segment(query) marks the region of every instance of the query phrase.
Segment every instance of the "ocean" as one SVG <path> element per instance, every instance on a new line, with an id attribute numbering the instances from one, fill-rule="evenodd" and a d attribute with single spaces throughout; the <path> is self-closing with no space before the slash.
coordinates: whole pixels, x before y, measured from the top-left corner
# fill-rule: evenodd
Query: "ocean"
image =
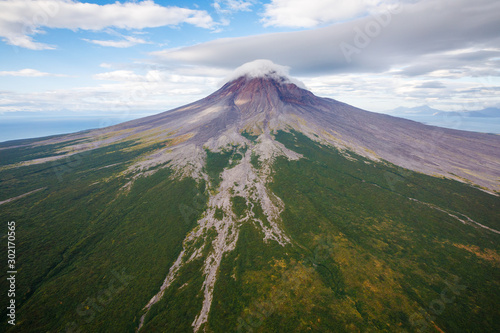
<path id="1" fill-rule="evenodd" d="M 444 116 L 433 116 L 411 115 L 403 115 L 405 116 L 397 115 L 401 117 L 430 125 L 453 129 L 485 133 L 500 134 L 500 118 L 496 117 L 478 117 Z"/>
<path id="2" fill-rule="evenodd" d="M 107 117 L 76 117 L 54 118 L 47 118 L 37 117 L 33 118 L 9 117 L 0 116 L 0 142 L 21 139 L 34 138 L 60 134 L 71 133 L 91 129 L 102 128 L 138 118 L 142 116 L 137 116 L 109 118 Z M 459 117 L 442 117 L 411 115 L 404 115 L 404 118 L 420 122 L 425 124 L 455 129 L 488 133 L 500 134 L 500 118 Z"/>
<path id="3" fill-rule="evenodd" d="M 101 128 L 117 124 L 123 122 L 138 118 L 141 116 L 131 117 L 116 117 L 112 118 L 104 117 L 77 117 L 55 118 L 44 118 L 40 117 L 28 118 L 12 117 L 14 118 L 4 117 L 0 115 L 0 142 L 22 139 L 32 138 L 71 133 L 91 129 Z"/>

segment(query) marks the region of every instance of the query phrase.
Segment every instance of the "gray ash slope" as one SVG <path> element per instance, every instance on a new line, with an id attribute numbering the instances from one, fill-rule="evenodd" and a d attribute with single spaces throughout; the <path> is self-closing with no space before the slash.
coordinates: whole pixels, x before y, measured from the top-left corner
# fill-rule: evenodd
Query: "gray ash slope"
<path id="1" fill-rule="evenodd" d="M 142 118 L 99 130 L 66 136 L 40 142 L 38 144 L 51 143 L 84 138 L 95 143 L 76 144 L 67 153 L 78 152 L 129 139 L 137 139 L 146 144 L 169 139 L 172 144 L 136 163 L 131 172 L 143 171 L 154 166 L 167 163 L 176 166 L 179 170 L 188 166 L 190 170 L 180 170 L 187 175 L 198 174 L 205 158 L 203 147 L 218 151 L 229 144 L 249 143 L 240 133 L 245 132 L 254 135 L 262 135 L 272 140 L 272 134 L 279 130 L 297 130 L 316 141 L 334 146 L 343 150 L 350 150 L 374 160 L 384 160 L 407 169 L 431 175 L 441 176 L 473 184 L 491 192 L 500 192 L 500 136 L 435 127 L 396 117 L 366 111 L 332 99 L 318 97 L 309 91 L 300 87 L 282 73 L 279 68 L 265 63 L 258 75 L 244 74 L 227 83 L 217 91 L 205 98 L 185 106 L 149 117 Z M 63 158 L 64 154 L 54 158 Z"/>

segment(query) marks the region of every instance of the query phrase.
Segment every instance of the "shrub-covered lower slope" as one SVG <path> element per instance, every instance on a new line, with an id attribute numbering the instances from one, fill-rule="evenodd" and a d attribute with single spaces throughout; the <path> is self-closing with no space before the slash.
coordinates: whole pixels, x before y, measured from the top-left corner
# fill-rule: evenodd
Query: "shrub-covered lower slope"
<path id="1" fill-rule="evenodd" d="M 500 331 L 498 304 L 500 300 L 500 242 L 500 202 L 499 198 L 459 182 L 427 176 L 321 145 L 296 132 L 277 132 L 275 139 L 303 157 L 295 161 L 280 157 L 275 160 L 268 190 L 282 200 L 281 227 L 291 242 L 264 241 L 263 226 L 270 226 L 263 209 L 253 198 L 234 194 L 230 201 L 234 215 L 216 209 L 212 212 L 215 219 L 236 218 L 239 235 L 234 250 L 224 252 L 217 274 L 208 321 L 200 327 L 207 332 L 351 332 L 362 331 L 429 332 Z M 204 169 L 209 182 L 172 178 L 173 172 L 166 167 L 147 177 L 137 178 L 128 191 L 128 178 L 120 175 L 138 158 L 153 151 L 157 146 L 146 148 L 131 141 L 96 149 L 57 161 L 0 170 L 1 201 L 40 189 L 36 192 L 0 205 L 0 217 L 4 222 L 16 220 L 17 281 L 16 300 L 17 325 L 13 327 L 2 322 L 1 330 L 8 332 L 135 332 L 148 301 L 157 293 L 197 223 L 208 211 L 209 199 L 219 194 L 217 186 L 224 184 L 223 172 L 251 159 L 252 172 L 262 166 L 251 147 L 233 147 L 220 153 L 208 152 Z M 147 311 L 141 332 L 192 332 L 195 319 L 202 309 L 205 259 L 213 247 L 205 246 L 200 256 L 182 265 L 163 297 Z M 195 249 L 216 239 L 218 233 L 212 228 L 192 244 L 185 245 Z M 28 152 L 33 159 L 48 156 L 61 147 L 50 146 Z M 16 162 L 23 160 L 24 151 L 12 150 L 6 156 Z M 0 288 L 7 290 L 6 278 L 2 277 Z M 2 309 L 6 309 L 6 300 L 2 299 Z"/>
<path id="2" fill-rule="evenodd" d="M 292 134 L 281 132 L 275 137 L 289 148 L 303 154 L 305 158 L 295 161 L 279 160 L 275 166 L 272 189 L 284 202 L 286 207 L 282 216 L 288 233 L 306 252 L 297 260 L 305 269 L 313 267 L 316 273 L 331 280 L 323 279 L 323 287 L 332 290 L 321 298 L 329 310 L 309 325 L 322 331 L 363 330 L 421 330 L 453 332 L 475 331 L 494 332 L 500 329 L 498 305 L 500 301 L 500 235 L 480 227 L 460 222 L 456 217 L 468 221 L 462 214 L 486 226 L 500 230 L 500 202 L 499 198 L 458 182 L 436 178 L 396 168 L 388 164 L 374 163 L 353 154 L 348 158 L 330 148 L 314 143 L 299 133 Z M 261 325 L 270 328 L 276 325 L 276 320 L 270 316 Z M 311 297 L 317 294 L 319 288 L 309 287 Z M 328 296 L 335 300 L 328 303 Z M 287 322 L 286 316 L 281 322 Z"/>
<path id="3" fill-rule="evenodd" d="M 16 332 L 133 332 L 137 326 L 140 311 L 156 290 L 181 249 L 184 237 L 194 226 L 205 205 L 204 186 L 190 179 L 179 181 L 171 179 L 171 172 L 166 168 L 149 177 L 137 179 L 129 193 L 123 187 L 126 183 L 125 177 L 117 177 L 133 159 L 156 147 L 134 150 L 134 142 L 97 149 L 54 162 L 0 171 L 1 201 L 38 188 L 42 190 L 0 206 L 0 218 L 6 235 L 6 221 L 16 221 L 16 326 L 9 325 L 3 319 L 1 331 Z M 8 288 L 4 274 L 6 267 L 2 265 L 1 289 L 5 296 Z M 7 298 L 3 296 L 1 317 L 6 318 Z M 7 240 L 3 236 L 2 253 L 6 253 Z"/>
<path id="4" fill-rule="evenodd" d="M 387 163 L 376 163 L 351 153 L 338 151 L 315 143 L 299 133 L 279 132 L 275 137 L 288 148 L 302 154 L 304 158 L 294 161 L 281 158 L 274 164 L 274 180 L 270 188 L 286 205 L 282 215 L 285 231 L 293 241 L 293 246 L 282 247 L 272 242 L 264 244 L 258 230 L 250 225 L 243 228 L 236 248 L 223 262 L 214 296 L 214 302 L 207 330 L 213 332 L 301 332 L 305 331 L 328 332 L 380 331 L 401 332 L 456 332 L 471 331 L 496 332 L 500 328 L 498 322 L 500 295 L 500 263 L 498 234 L 470 222 L 466 217 L 500 231 L 500 199 L 462 183 L 428 176 L 395 167 Z"/>

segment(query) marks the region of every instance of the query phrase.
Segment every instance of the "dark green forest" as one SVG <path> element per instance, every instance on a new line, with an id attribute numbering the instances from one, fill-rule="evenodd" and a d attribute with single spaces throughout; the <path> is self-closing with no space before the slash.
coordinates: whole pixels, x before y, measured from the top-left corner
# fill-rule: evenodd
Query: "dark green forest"
<path id="1" fill-rule="evenodd" d="M 500 332 L 500 235 L 471 223 L 463 223 L 467 218 L 500 231 L 500 198 L 464 183 L 410 171 L 383 161 L 376 162 L 350 152 L 319 144 L 299 132 L 275 132 L 275 139 L 304 157 L 293 162 L 281 156 L 273 164 L 273 178 L 268 188 L 283 201 L 282 227 L 293 243 L 284 246 L 272 241 L 264 242 L 262 231 L 251 221 L 242 225 L 236 249 L 225 256 L 220 267 L 206 332 Z M 169 270 L 182 249 L 182 242 L 204 212 L 210 193 L 216 189 L 222 171 L 239 163 L 248 147 L 234 147 L 219 153 L 207 151 L 206 170 L 212 185 L 189 178 L 177 179 L 170 168 L 160 168 L 153 175 L 137 178 L 129 188 L 130 177 L 124 172 L 134 161 L 159 148 L 162 142 L 145 148 L 133 140 L 90 150 L 41 164 L 11 167 L 14 163 L 53 155 L 73 142 L 52 145 L 10 148 L 4 143 L 0 152 L 0 202 L 39 189 L 33 193 L 0 206 L 2 253 L 7 253 L 7 221 L 16 221 L 16 327 L 2 319 L 2 332 L 135 332 L 145 304 L 156 294 Z M 146 317 L 142 332 L 192 332 L 192 322 L 201 309 L 203 276 L 201 271 L 203 262 L 200 258 L 183 267 L 161 301 L 154 305 Z M 233 197 L 233 212 L 238 216 L 250 208 L 241 197 Z M 8 284 L 4 274 L 7 270 L 5 258 L 0 285 L 2 296 L 7 294 Z M 2 297 L 2 318 L 6 318 L 7 297 Z M 265 219 L 261 208 L 254 205 L 255 216 Z M 252 164 L 259 167 L 256 157 Z"/>

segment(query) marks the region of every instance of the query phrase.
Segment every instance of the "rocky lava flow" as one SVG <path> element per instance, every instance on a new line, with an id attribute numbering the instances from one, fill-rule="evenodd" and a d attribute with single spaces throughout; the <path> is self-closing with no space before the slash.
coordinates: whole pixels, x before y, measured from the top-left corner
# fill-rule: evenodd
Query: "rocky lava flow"
<path id="1" fill-rule="evenodd" d="M 267 188 L 266 184 L 272 177 L 272 162 L 279 155 L 285 156 L 289 159 L 299 159 L 300 155 L 288 150 L 281 144 L 273 140 L 267 131 L 253 143 L 243 137 L 239 137 L 246 151 L 240 161 L 235 165 L 226 169 L 222 172 L 220 185 L 216 188 L 212 188 L 208 202 L 208 207 L 194 229 L 188 234 L 183 243 L 183 248 L 177 259 L 170 269 L 159 291 L 148 303 L 144 308 L 146 312 L 141 318 L 139 331 L 150 308 L 161 299 L 165 291 L 175 279 L 178 272 L 184 265 L 202 256 L 206 248 L 210 249 L 204 260 L 203 273 L 205 277 L 203 288 L 204 299 L 202 309 L 192 324 L 195 332 L 199 330 L 202 324 L 206 323 L 208 318 L 219 267 L 225 253 L 230 252 L 235 248 L 239 233 L 240 226 L 244 223 L 253 223 L 260 228 L 264 236 L 264 241 L 275 241 L 283 246 L 291 242 L 280 226 L 280 214 L 284 208 L 282 201 Z M 244 198 L 246 208 L 242 215 L 236 215 L 232 200 L 237 197 Z M 255 213 L 255 205 L 259 205 L 265 217 L 260 219 Z M 252 155 L 259 160 L 260 168 L 256 169 L 252 164 Z M 200 175 L 210 184 L 210 180 L 207 174 L 202 171 Z M 215 230 L 215 237 L 209 237 L 209 230 Z"/>

